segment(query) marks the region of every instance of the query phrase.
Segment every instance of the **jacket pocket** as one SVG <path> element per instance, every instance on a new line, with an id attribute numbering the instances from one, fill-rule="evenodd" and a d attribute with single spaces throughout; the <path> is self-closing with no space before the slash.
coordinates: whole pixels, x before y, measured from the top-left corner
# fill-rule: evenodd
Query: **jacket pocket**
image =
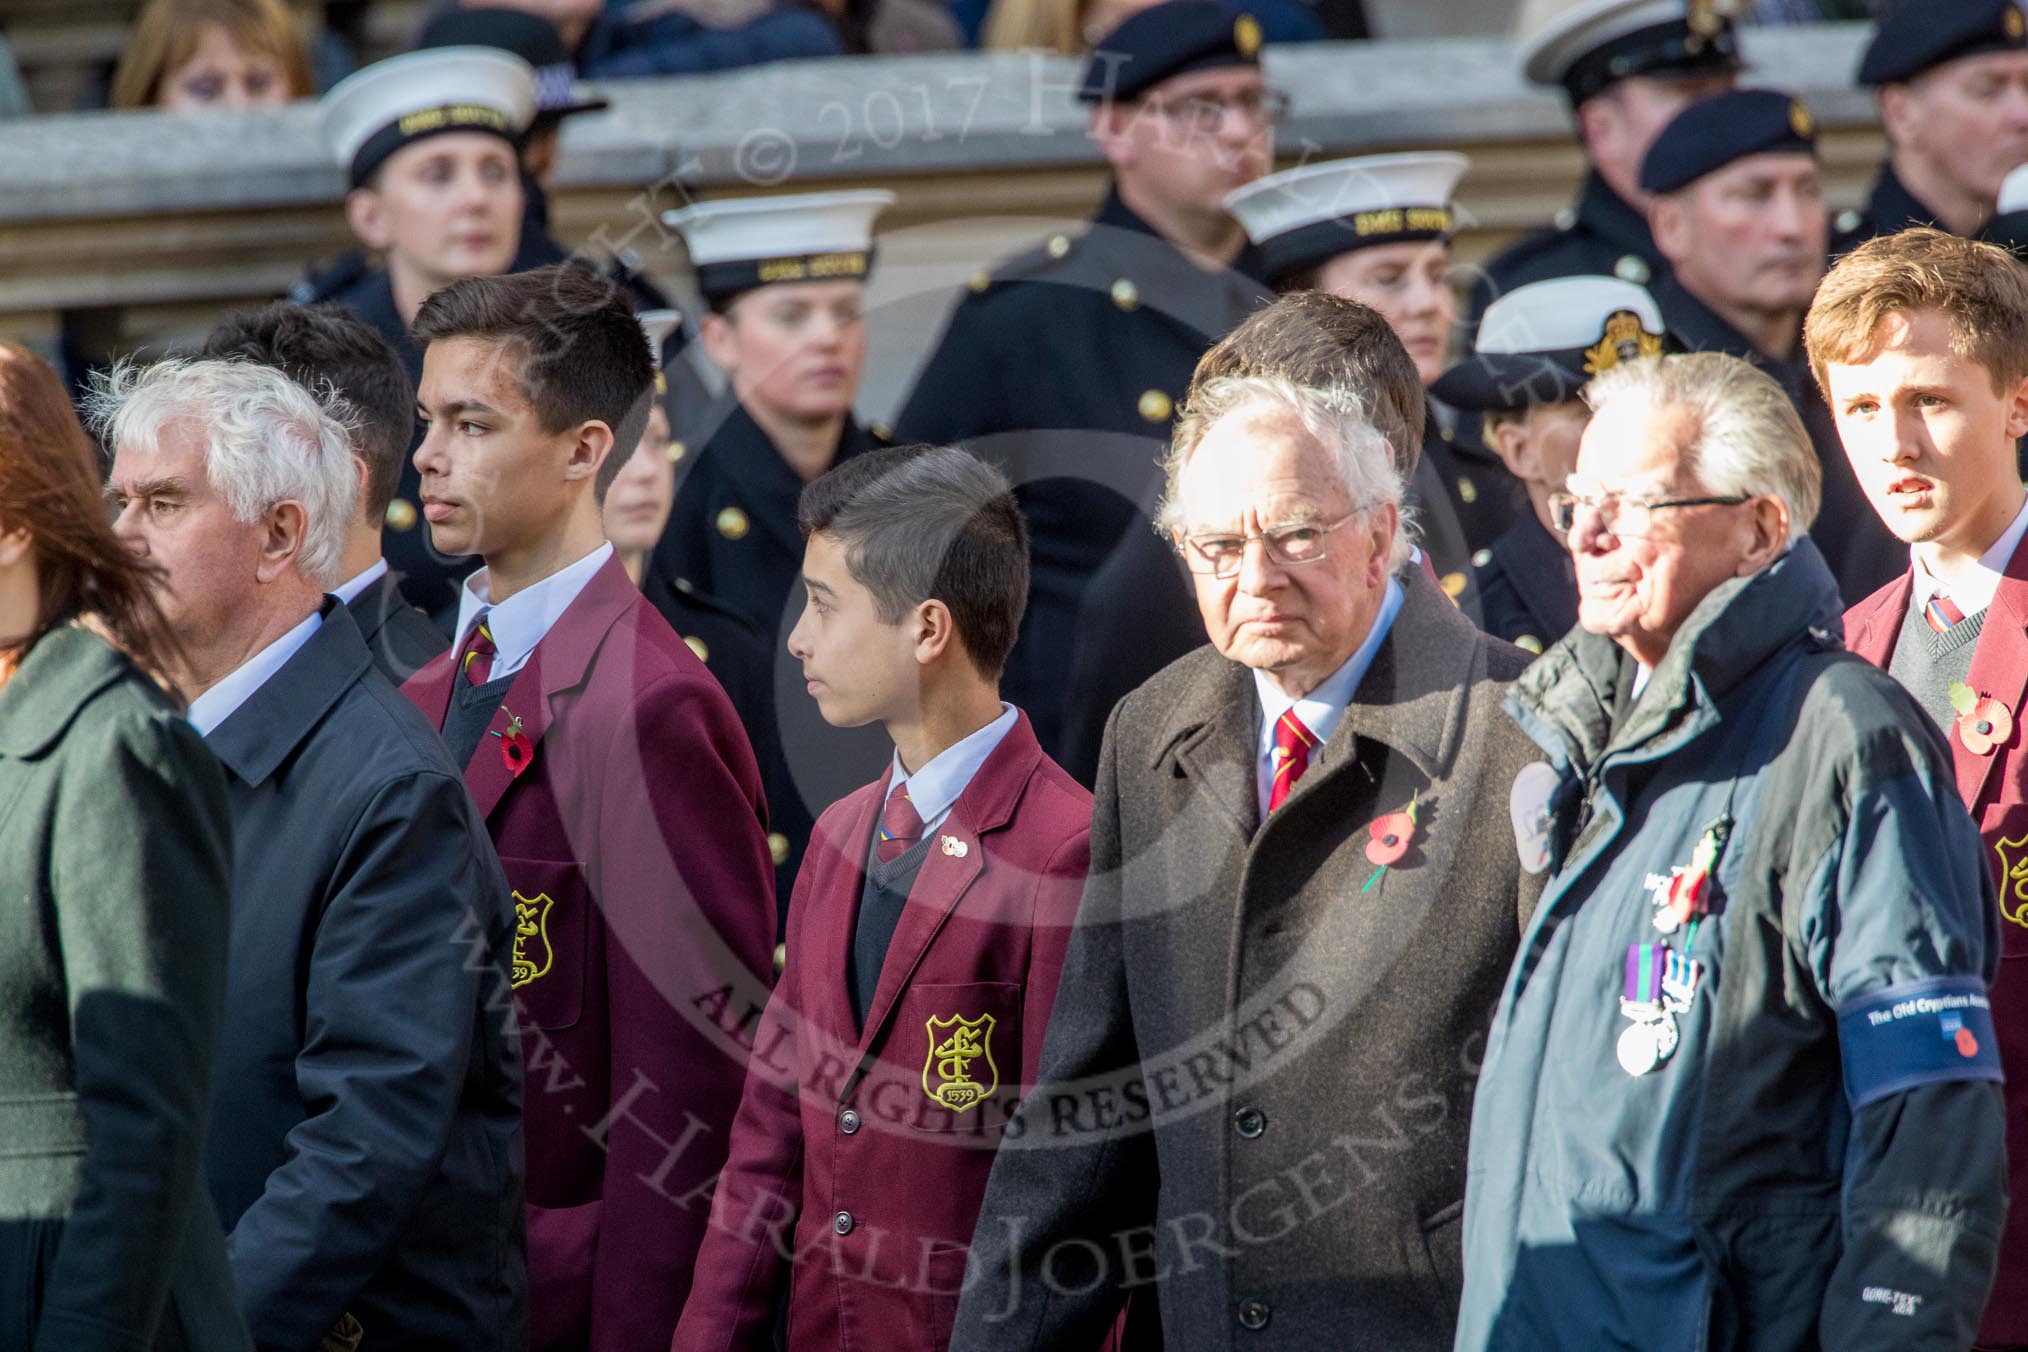
<path id="1" fill-rule="evenodd" d="M 986 982 L 957 984 L 921 984 L 910 986 L 901 999 L 881 1058 L 920 1095 L 902 1119 L 920 1131 L 974 1135 L 1003 1128 L 1017 1095 L 1021 1065 L 1021 984 Z"/>
<path id="2" fill-rule="evenodd" d="M 552 1031 L 573 1027 L 582 1015 L 592 900 L 581 870 L 575 864 L 503 856 L 501 862 L 511 890 L 514 913 L 510 975 L 523 1026 Z"/>

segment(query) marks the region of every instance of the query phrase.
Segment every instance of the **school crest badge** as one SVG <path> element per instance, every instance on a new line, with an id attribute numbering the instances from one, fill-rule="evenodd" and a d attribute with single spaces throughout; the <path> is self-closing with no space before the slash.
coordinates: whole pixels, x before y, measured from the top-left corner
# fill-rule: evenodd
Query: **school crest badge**
<path id="1" fill-rule="evenodd" d="M 2000 839 L 1994 847 L 2001 871 L 2000 892 L 2000 907 L 2004 918 L 2015 924 L 2028 927 L 2028 836 Z"/>
<path id="2" fill-rule="evenodd" d="M 960 1114 L 989 1098 L 998 1087 L 998 1074 L 990 1043 L 996 1020 L 992 1014 L 984 1014 L 969 1020 L 956 1015 L 943 1018 L 933 1016 L 925 1021 L 928 1047 L 922 1081 L 925 1094 L 936 1103 Z"/>
<path id="3" fill-rule="evenodd" d="M 553 952 L 545 928 L 554 901 L 544 893 L 530 900 L 517 891 L 511 895 L 515 906 L 515 929 L 511 960 L 511 985 L 518 989 L 542 977 L 549 971 L 553 961 Z"/>

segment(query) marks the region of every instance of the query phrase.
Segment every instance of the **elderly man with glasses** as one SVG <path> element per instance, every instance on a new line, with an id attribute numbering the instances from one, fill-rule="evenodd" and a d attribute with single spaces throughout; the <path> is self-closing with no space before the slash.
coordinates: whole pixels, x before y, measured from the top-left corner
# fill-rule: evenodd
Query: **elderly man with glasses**
<path id="1" fill-rule="evenodd" d="M 1595 378 L 1576 471 L 1550 506 L 1575 560 L 1580 624 L 1517 682 L 1508 709 L 1549 756 L 1552 771 L 1512 805 L 1552 868 L 1493 1025 L 1473 1119 L 1459 1348 L 1854 1349 L 1970 1346 L 1993 1275 L 2007 1201 L 1999 1065 L 1987 990 L 1999 952 L 1993 886 L 1936 726 L 1891 676 L 1843 649 L 1838 587 L 1808 533 L 1822 491 L 1819 464 L 1793 405 L 1773 379 L 1738 358 L 1708 353 L 1635 361 Z"/>
<path id="2" fill-rule="evenodd" d="M 998 464 L 1015 485 L 1030 531 L 1032 590 L 1002 692 L 1028 713 L 1045 751 L 1060 758 L 1066 718 L 1064 673 L 1071 663 L 1079 603 L 1098 569 L 1139 522 L 1160 486 L 1152 471 L 1198 358 L 1264 300 L 1260 259 L 1224 199 L 1272 167 L 1275 127 L 1288 112 L 1287 97 L 1262 82 L 1262 25 L 1250 14 L 1210 0 L 1164 0 L 1126 17 L 1097 44 L 1074 91 L 1037 86 L 1036 100 L 1071 93 L 1088 108 L 1088 133 L 1112 172 L 1107 197 L 1086 228 L 1052 235 L 1040 246 L 972 279 L 896 422 L 897 440 L 964 446 Z"/>
<path id="3" fill-rule="evenodd" d="M 993 1169 L 955 1326 L 958 1350 L 1095 1346 L 1125 1297 L 1157 1317 L 1170 1350 L 1239 1347 L 1262 1332 L 1280 1349 L 1449 1349 L 1462 1280 L 1459 1239 L 1466 1133 L 1485 1027 L 1539 885 L 1509 823 L 1511 796 L 1549 771 L 1499 703 L 1528 656 L 1477 631 L 1410 557 L 1401 471 L 1354 393 L 1259 376 L 1215 376 L 1194 386 L 1169 458 L 1163 518 L 1189 569 L 1210 641 L 1130 693 L 1115 710 L 1100 754 L 1089 877 L 1032 1092 L 1005 1136 Z"/>

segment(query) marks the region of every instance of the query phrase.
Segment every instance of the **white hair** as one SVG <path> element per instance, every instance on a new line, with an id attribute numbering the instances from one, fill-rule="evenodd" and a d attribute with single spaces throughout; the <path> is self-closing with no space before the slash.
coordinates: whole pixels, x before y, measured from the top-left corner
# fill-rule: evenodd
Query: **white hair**
<path id="1" fill-rule="evenodd" d="M 1584 397 L 1596 414 L 1614 403 L 1637 402 L 1653 410 L 1679 408 L 1695 419 L 1695 433 L 1680 453 L 1683 467 L 1714 495 L 1775 496 L 1788 506 L 1790 543 L 1806 535 L 1820 508 L 1823 476 L 1818 457 L 1792 401 L 1773 378 L 1744 360 L 1714 352 L 1662 356 L 1621 364 L 1599 375 L 1585 388 Z"/>
<path id="2" fill-rule="evenodd" d="M 204 437 L 206 479 L 238 522 L 251 524 L 282 501 L 300 504 L 306 519 L 296 567 L 305 579 L 326 590 L 337 583 L 345 535 L 357 511 L 359 481 L 345 407 L 334 395 L 320 399 L 278 370 L 245 360 L 177 360 L 145 366 L 124 363 L 97 379 L 86 403 L 90 422 L 109 448 L 153 454 L 167 428 L 180 424 L 196 428 Z"/>
<path id="3" fill-rule="evenodd" d="M 1397 526 L 1389 548 L 1390 568 L 1398 568 L 1408 560 L 1414 539 L 1412 513 L 1405 505 L 1406 486 L 1385 439 L 1373 425 L 1358 394 L 1343 386 L 1310 386 L 1271 376 L 1228 376 L 1215 379 L 1193 390 L 1179 418 L 1164 462 L 1165 490 L 1157 516 L 1157 529 L 1167 533 L 1183 528 L 1180 477 L 1212 426 L 1237 413 L 1294 420 L 1333 457 L 1339 480 L 1359 513 L 1368 520 L 1382 505 L 1396 508 Z"/>

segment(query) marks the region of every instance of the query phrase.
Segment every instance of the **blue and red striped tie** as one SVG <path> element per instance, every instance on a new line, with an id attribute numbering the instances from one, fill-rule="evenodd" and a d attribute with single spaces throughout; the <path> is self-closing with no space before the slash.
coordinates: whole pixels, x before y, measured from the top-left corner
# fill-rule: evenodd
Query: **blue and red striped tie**
<path id="1" fill-rule="evenodd" d="M 1925 620 L 1936 633 L 1943 634 L 1965 618 L 1963 613 L 1943 592 L 1939 591 L 1932 594 L 1924 609 Z"/>

